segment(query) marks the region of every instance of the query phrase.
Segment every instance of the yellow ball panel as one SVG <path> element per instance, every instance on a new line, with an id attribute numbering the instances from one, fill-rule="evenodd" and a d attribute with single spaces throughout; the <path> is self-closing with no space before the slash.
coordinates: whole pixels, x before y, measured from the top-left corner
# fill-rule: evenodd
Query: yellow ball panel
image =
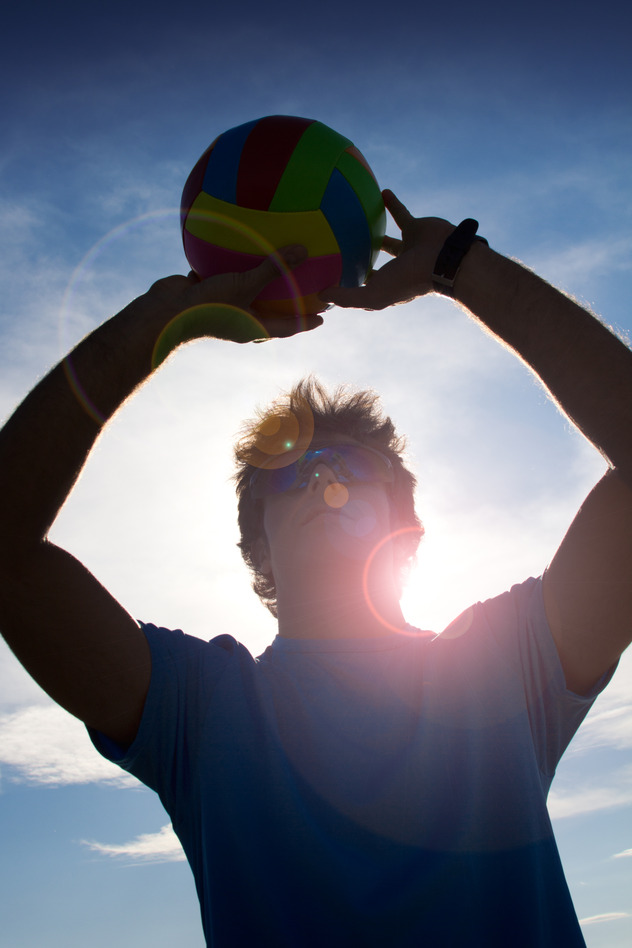
<path id="1" fill-rule="evenodd" d="M 191 234 L 217 246 L 246 253 L 267 255 L 273 250 L 289 244 L 299 243 L 306 246 L 310 257 L 339 253 L 338 243 L 321 210 L 298 212 L 272 212 L 244 208 L 222 201 L 201 191 L 195 200 L 186 219 L 185 227 Z"/>

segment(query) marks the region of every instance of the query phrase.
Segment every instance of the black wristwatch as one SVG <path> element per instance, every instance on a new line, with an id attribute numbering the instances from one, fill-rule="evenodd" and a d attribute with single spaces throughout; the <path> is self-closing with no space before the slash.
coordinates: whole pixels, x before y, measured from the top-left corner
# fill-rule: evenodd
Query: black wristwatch
<path id="1" fill-rule="evenodd" d="M 454 297 L 453 288 L 459 268 L 464 257 L 474 242 L 481 242 L 488 245 L 488 240 L 476 234 L 478 227 L 478 221 L 469 218 L 462 221 L 447 239 L 437 258 L 432 275 L 433 286 L 436 290 L 446 296 Z"/>

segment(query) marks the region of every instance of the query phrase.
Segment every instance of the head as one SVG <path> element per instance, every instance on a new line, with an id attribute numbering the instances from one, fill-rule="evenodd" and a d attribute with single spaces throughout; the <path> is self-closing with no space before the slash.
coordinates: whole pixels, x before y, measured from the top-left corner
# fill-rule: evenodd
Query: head
<path id="1" fill-rule="evenodd" d="M 276 590 L 273 577 L 258 568 L 257 546 L 264 536 L 263 516 L 265 499 L 253 499 L 250 489 L 251 476 L 260 467 L 279 467 L 296 460 L 314 443 L 320 444 L 331 438 L 338 441 L 348 439 L 378 450 L 388 457 L 393 467 L 394 477 L 388 491 L 394 550 L 401 586 L 414 557 L 424 529 L 414 510 L 415 477 L 403 464 L 404 439 L 398 436 L 391 419 L 383 414 L 377 394 L 371 391 L 351 391 L 341 386 L 330 394 L 316 379 L 310 377 L 300 382 L 245 425 L 235 449 L 236 467 L 235 480 L 238 499 L 239 547 L 246 563 L 253 572 L 253 588 L 271 612 L 276 616 Z"/>

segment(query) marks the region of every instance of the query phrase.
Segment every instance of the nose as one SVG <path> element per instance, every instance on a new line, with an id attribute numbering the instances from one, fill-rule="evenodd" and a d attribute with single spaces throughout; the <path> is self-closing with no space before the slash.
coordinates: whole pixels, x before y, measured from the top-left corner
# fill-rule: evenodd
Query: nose
<path id="1" fill-rule="evenodd" d="M 322 499 L 328 507 L 338 509 L 343 508 L 349 499 L 349 492 L 345 484 L 340 481 L 340 475 L 335 470 L 324 463 L 319 463 L 311 473 L 307 491 L 313 495 L 321 492 Z"/>
<path id="2" fill-rule="evenodd" d="M 314 466 L 310 474 L 308 485 L 309 493 L 314 493 L 319 490 L 323 490 L 330 484 L 338 482 L 338 477 L 333 469 L 322 461 Z"/>

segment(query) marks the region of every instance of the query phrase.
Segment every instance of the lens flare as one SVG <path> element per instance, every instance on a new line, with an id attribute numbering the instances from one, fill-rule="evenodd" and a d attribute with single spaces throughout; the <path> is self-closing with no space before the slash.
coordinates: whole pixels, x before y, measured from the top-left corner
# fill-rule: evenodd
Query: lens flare
<path id="1" fill-rule="evenodd" d="M 94 404 L 84 389 L 76 374 L 71 355 L 65 355 L 72 344 L 65 338 L 65 332 L 79 286 L 93 278 L 94 265 L 106 250 L 118 241 L 148 223 L 159 222 L 170 219 L 177 221 L 180 208 L 162 208 L 131 218 L 112 229 L 97 240 L 84 255 L 74 269 L 67 284 L 60 306 L 58 324 L 58 336 L 60 357 L 63 361 L 64 370 L 71 389 L 88 415 L 101 425 L 107 420 Z"/>
<path id="2" fill-rule="evenodd" d="M 259 424 L 258 433 L 265 438 L 269 438 L 277 434 L 281 427 L 281 418 L 277 415 L 273 414 L 264 418 L 260 425 Z M 288 448 L 292 446 L 291 442 L 287 442 Z"/>
<path id="3" fill-rule="evenodd" d="M 391 631 L 410 636 L 419 637 L 419 635 L 433 635 L 433 633 L 421 632 L 406 625 L 402 626 L 395 626 L 383 617 L 378 611 L 372 599 L 369 588 L 369 575 L 377 555 L 384 547 L 388 543 L 407 533 L 423 533 L 422 528 L 415 526 L 411 526 L 398 529 L 384 536 L 373 549 L 366 561 L 363 573 L 363 593 L 367 604 L 374 617 L 386 628 Z"/>
<path id="4" fill-rule="evenodd" d="M 158 367 L 177 346 L 197 338 L 210 337 L 238 342 L 246 342 L 269 338 L 269 334 L 253 314 L 239 307 L 222 303 L 208 303 L 189 308 L 176 315 L 164 328 L 155 343 L 152 355 L 152 370 Z"/>
<path id="5" fill-rule="evenodd" d="M 99 427 L 104 425 L 107 419 L 97 408 L 86 393 L 78 379 L 72 360 L 71 354 L 63 358 L 62 363 L 64 372 L 70 388 L 78 401 L 88 416 L 94 420 Z"/>
<path id="6" fill-rule="evenodd" d="M 64 353 L 67 348 L 62 337 L 64 324 L 69 314 L 74 295 L 81 280 L 86 277 L 89 270 L 106 249 L 116 242 L 147 223 L 172 218 L 177 220 L 179 208 L 163 208 L 136 216 L 118 225 L 106 233 L 95 242 L 83 256 L 71 274 L 63 296 L 60 310 L 59 331 L 61 348 Z"/>
<path id="7" fill-rule="evenodd" d="M 158 209 L 129 219 L 118 225 L 99 238 L 84 255 L 72 272 L 64 293 L 59 313 L 58 328 L 59 348 L 69 386 L 88 415 L 101 426 L 107 419 L 92 401 L 79 380 L 72 361 L 72 356 L 64 356 L 72 344 L 65 338 L 66 331 L 80 285 L 94 279 L 95 264 L 107 249 L 145 225 L 170 219 L 178 221 L 181 208 L 175 207 Z M 234 339 L 237 332 L 236 341 L 263 341 L 271 337 L 264 327 L 265 315 L 277 315 L 272 301 L 265 300 L 258 317 L 230 304 L 218 304 L 204 314 L 198 307 L 178 315 L 165 329 L 155 344 L 152 362 L 152 369 L 161 363 L 170 351 L 167 347 L 169 340 L 178 340 L 173 344 L 208 333 L 192 331 L 195 326 L 207 322 L 211 327 L 210 334 L 220 338 Z M 253 229 L 239 222 L 221 218 L 225 226 L 248 236 L 257 252 L 241 269 L 248 270 L 272 255 L 279 274 L 278 281 L 282 281 L 287 299 L 283 301 L 282 316 L 299 321 L 299 329 L 304 328 L 305 305 L 293 272 L 274 247 Z"/>
<path id="8" fill-rule="evenodd" d="M 330 507 L 336 509 L 344 507 L 347 503 L 349 499 L 349 491 L 345 485 L 336 481 L 326 486 L 323 495 L 324 502 Z"/>
<path id="9" fill-rule="evenodd" d="M 248 434 L 239 444 L 237 450 L 239 458 L 254 467 L 273 470 L 285 467 L 295 462 L 308 450 L 314 435 L 314 417 L 309 403 L 303 398 L 294 402 L 291 408 L 286 406 L 274 408 L 263 417 L 252 434 Z"/>

